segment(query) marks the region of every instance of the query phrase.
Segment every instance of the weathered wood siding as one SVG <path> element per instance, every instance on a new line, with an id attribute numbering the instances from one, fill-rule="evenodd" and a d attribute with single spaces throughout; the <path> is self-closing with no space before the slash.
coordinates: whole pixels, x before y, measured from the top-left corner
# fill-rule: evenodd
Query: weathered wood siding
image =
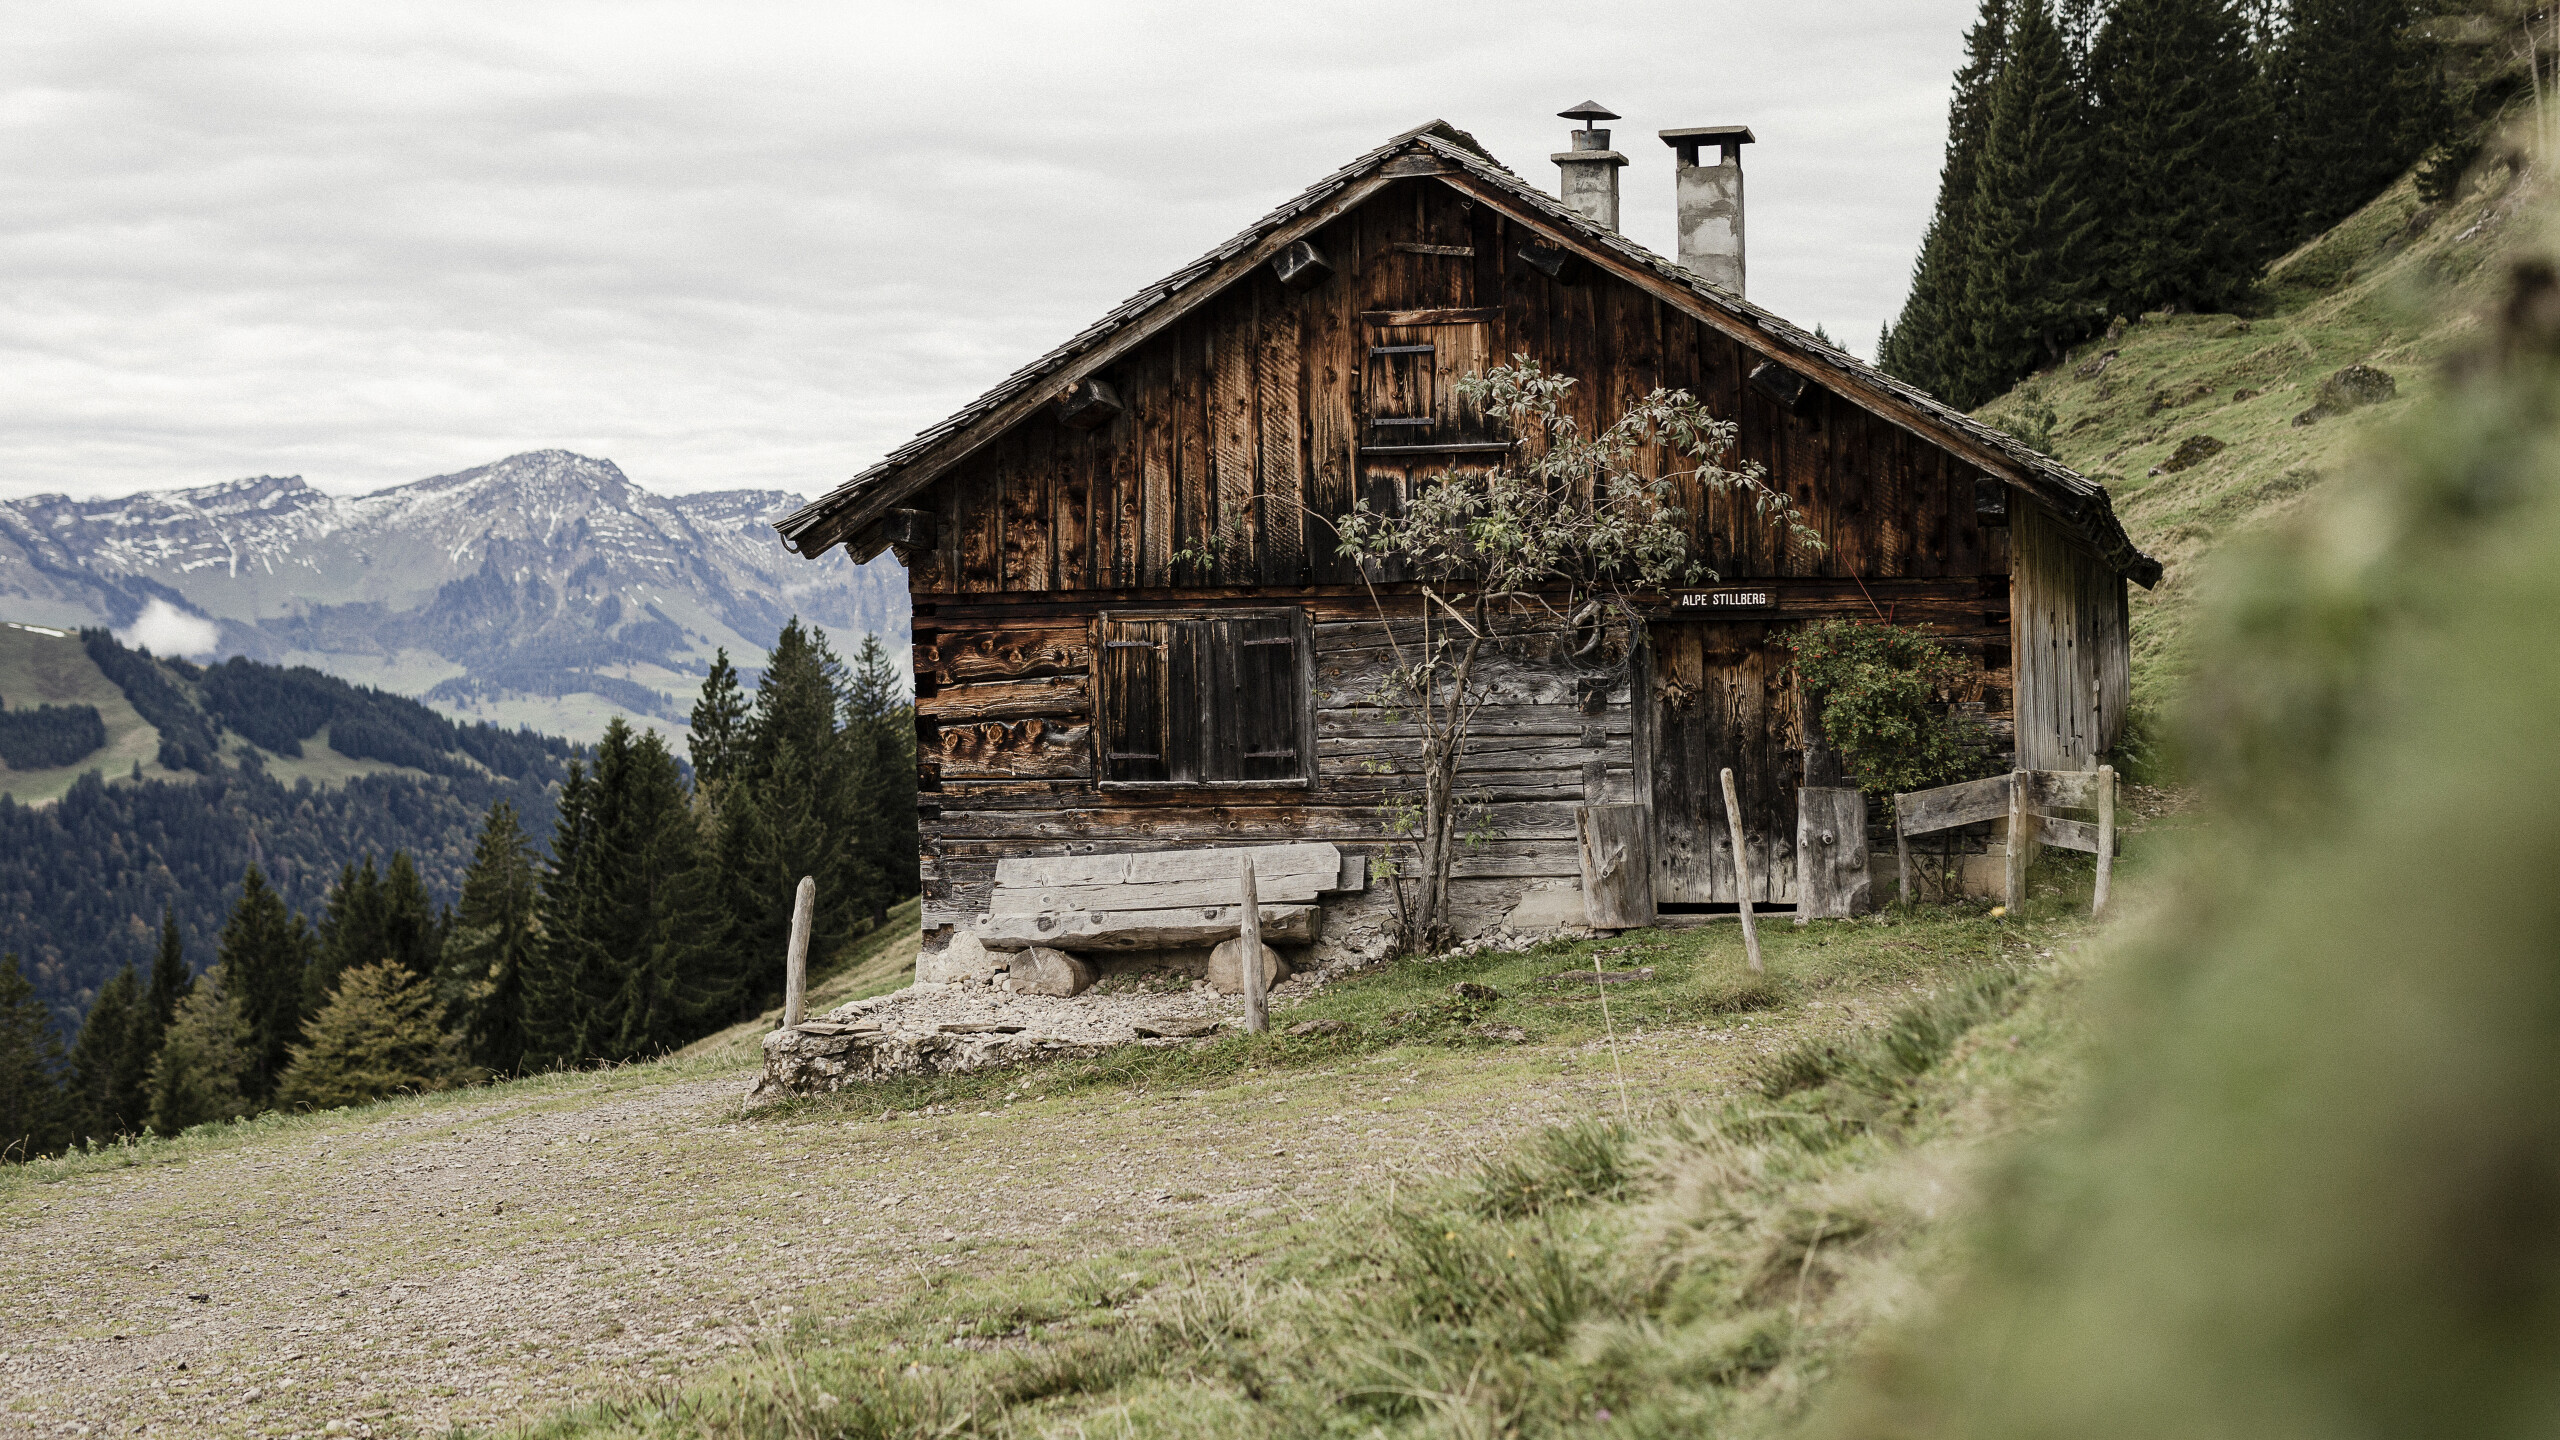
<path id="1" fill-rule="evenodd" d="M 1066 602 L 1007 596 L 919 601 L 917 622 L 927 931 L 983 914 L 998 857 L 1052 850 L 1139 850 L 1288 837 L 1374 846 L 1386 840 L 1379 802 L 1413 774 L 1413 726 L 1381 709 L 1376 693 L 1390 661 L 1387 633 L 1364 593 L 1302 592 L 1286 598 L 1305 609 L 1312 640 L 1316 770 L 1307 786 L 1285 790 L 1212 785 L 1159 790 L 1106 789 L 1096 778 L 1090 636 L 1101 613 L 1163 606 L 1167 597 L 1141 593 Z M 1488 667 L 1490 696 L 1462 779 L 1485 799 L 1500 837 L 1458 863 L 1458 904 L 1478 920 L 1499 914 L 1523 880 L 1578 877 L 1574 807 L 1581 802 L 1638 798 L 1629 684 L 1592 689 L 1547 639 L 1515 636 Z M 1193 611 L 1267 610 L 1277 595 L 1182 596 Z M 1407 644 L 1417 626 L 1409 618 L 1398 625 Z"/>
<path id="2" fill-rule="evenodd" d="M 2059 525 L 2033 506 L 2013 506 L 2014 559 L 2011 580 L 2018 682 L 2015 707 L 2017 765 L 2026 769 L 2077 770 L 2094 768 L 2120 737 L 2129 700 L 2129 628 L 2127 583 Z"/>
<path id="3" fill-rule="evenodd" d="M 918 594 L 972 594 L 1355 583 L 1359 577 L 1336 555 L 1330 525 L 1361 496 L 1386 504 L 1416 475 L 1464 461 L 1466 452 L 1412 447 L 1480 445 L 1490 437 L 1454 400 L 1457 377 L 1519 353 L 1578 379 L 1576 418 L 1596 428 L 1656 386 L 1688 390 L 1742 427 L 1737 458 L 1762 464 L 1828 543 L 1820 551 L 1784 540 L 1747 506 L 1692 489 L 1700 552 L 1727 577 L 1959 578 L 2006 572 L 2003 536 L 1975 519 L 1975 470 L 1929 442 L 1825 393 L 1794 415 L 1747 383 L 1755 354 L 1636 287 L 1592 270 L 1563 285 L 1518 260 L 1523 237 L 1508 219 L 1430 179 L 1397 184 L 1315 235 L 1338 273 L 1302 293 L 1286 290 L 1265 269 L 1169 328 L 1106 374 L 1126 408 L 1092 431 L 1069 430 L 1044 411 L 977 454 L 912 502 L 938 514 L 937 549 L 913 557 Z M 1427 418 L 1430 426 L 1378 423 Z"/>
<path id="4" fill-rule="evenodd" d="M 1595 428 L 1656 387 L 1686 389 L 1741 426 L 1737 459 L 1762 464 L 1827 543 L 1818 550 L 1778 536 L 1744 502 L 1692 492 L 1696 549 L 1723 577 L 1777 590 L 1776 611 L 1726 623 L 1669 615 L 1641 663 L 1612 687 L 1593 689 L 1544 642 L 1522 644 L 1490 666 L 1494 691 L 1464 780 L 1486 797 L 1498 838 L 1459 861 L 1455 901 L 1462 930 L 1490 922 L 1532 881 L 1578 882 L 1575 806 L 1587 802 L 1685 803 L 1671 834 L 1656 833 L 1657 898 L 1696 905 L 1734 899 L 1720 800 L 1699 804 L 1725 763 L 1742 779 L 1758 901 L 1793 898 L 1794 794 L 1804 763 L 1776 632 L 1807 619 L 1844 615 L 1924 626 L 1980 660 L 1980 713 L 2005 730 L 2029 653 L 2055 669 L 2021 764 L 2072 769 L 2122 721 L 2123 585 L 2013 493 L 2010 530 L 1977 515 L 1978 471 L 1937 445 L 1825 393 L 1792 412 L 1747 383 L 1757 356 L 1736 340 L 1593 268 L 1562 284 L 1524 265 L 1511 221 L 1432 180 L 1396 183 L 1315 235 L 1336 273 L 1301 293 L 1261 272 L 1165 329 L 1105 372 L 1124 409 L 1094 430 L 1070 430 L 1045 409 L 955 468 L 909 502 L 937 516 L 935 548 L 912 555 L 928 932 L 983 914 L 997 856 L 1300 839 L 1373 847 L 1385 841 L 1378 804 L 1412 766 L 1413 730 L 1374 703 L 1385 644 L 1369 587 L 1337 554 L 1330 523 L 1360 498 L 1390 506 L 1422 475 L 1484 455 L 1497 439 L 1454 398 L 1459 376 L 1518 353 L 1577 378 L 1576 418 Z M 1298 787 L 1106 785 L 1097 756 L 1096 706 L 1119 692 L 1097 669 L 1097 622 L 1110 611 L 1264 609 L 1299 606 L 1310 641 L 1315 775 Z M 2092 661 L 2104 668 L 2105 715 L 2068 713 L 2067 695 L 2087 696 Z M 2037 578 L 2011 583 L 2013 534 L 2038 555 Z M 1379 592 L 1405 615 L 1419 602 L 1388 576 Z"/>

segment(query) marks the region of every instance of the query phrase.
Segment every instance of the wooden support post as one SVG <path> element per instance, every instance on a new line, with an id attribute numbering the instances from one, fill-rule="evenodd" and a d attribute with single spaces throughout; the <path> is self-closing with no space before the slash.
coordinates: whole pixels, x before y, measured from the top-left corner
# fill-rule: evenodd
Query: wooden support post
<path id="1" fill-rule="evenodd" d="M 1737 889 L 1738 911 L 1746 946 L 1748 969 L 1755 974 L 1763 972 L 1764 966 L 1753 913 L 1751 896 L 1752 884 L 1748 866 L 1744 831 L 1733 773 L 1729 767 L 1721 770 L 1721 787 L 1728 819 Z"/>
<path id="2" fill-rule="evenodd" d="M 797 887 L 786 962 L 786 992 L 783 1021 L 783 1028 L 795 1027 L 802 1022 L 805 1003 L 807 953 L 811 935 L 816 887 L 814 877 L 803 877 Z"/>
<path id="3" fill-rule="evenodd" d="M 1577 808 L 1577 828 L 1586 922 L 1594 929 L 1621 930 L 1647 927 L 1656 919 L 1650 839 L 1651 807 L 1630 804 L 1586 805 Z"/>
<path id="4" fill-rule="evenodd" d="M 2098 822 L 2096 879 L 2093 893 L 2092 916 L 2102 915 L 2108 903 L 2115 846 L 2115 806 L 2116 776 L 2111 766 L 2102 766 L 2098 773 L 2097 800 Z"/>
<path id="5" fill-rule="evenodd" d="M 1907 908 L 1913 901 L 1908 833 L 1903 823 L 1901 797 L 1897 795 L 1894 803 L 1900 903 Z"/>
<path id="6" fill-rule="evenodd" d="M 2036 813 L 2033 808 L 2033 786 L 2031 772 L 2020 770 L 2011 773 L 2004 878 L 2004 902 L 2011 914 L 2021 914 L 2027 898 L 2028 873 L 2032 858 Z"/>
<path id="7" fill-rule="evenodd" d="M 1249 853 L 1242 860 L 1242 909 L 1240 930 L 1241 948 L 1240 964 L 1244 997 L 1244 1027 L 1247 1033 L 1267 1033 L 1266 969 L 1261 936 L 1257 880 L 1253 859 Z"/>

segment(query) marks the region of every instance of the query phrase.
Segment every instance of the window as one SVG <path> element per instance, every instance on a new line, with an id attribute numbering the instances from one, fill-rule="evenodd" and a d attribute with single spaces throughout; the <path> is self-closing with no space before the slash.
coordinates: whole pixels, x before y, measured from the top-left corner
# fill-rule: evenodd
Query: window
<path id="1" fill-rule="evenodd" d="M 1287 609 L 1185 614 L 1105 614 L 1097 624 L 1095 654 L 1098 772 L 1105 785 L 1305 785 L 1313 775 L 1312 725 L 1307 712 L 1311 662 L 1302 611 Z"/>

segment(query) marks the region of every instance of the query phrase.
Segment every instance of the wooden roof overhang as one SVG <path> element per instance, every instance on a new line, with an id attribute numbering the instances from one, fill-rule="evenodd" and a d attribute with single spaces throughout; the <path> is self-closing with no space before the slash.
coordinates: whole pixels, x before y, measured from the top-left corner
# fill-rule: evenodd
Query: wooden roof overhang
<path id="1" fill-rule="evenodd" d="M 1329 176 L 1208 255 L 1134 296 L 1075 337 L 832 491 L 775 522 L 788 548 L 811 558 L 852 539 L 901 503 L 1083 381 L 1099 373 L 1302 238 L 1403 179 L 1431 176 L 1496 209 L 1524 229 L 1639 287 L 1766 358 L 2005 482 L 2051 511 L 2111 568 L 2148 589 L 2161 578 L 2162 565 L 2131 543 L 2104 488 L 2014 438 L 1882 372 L 1772 314 L 1698 279 L 1677 264 L 1590 222 L 1524 182 L 1455 128 L 1438 121 L 1391 140 Z"/>

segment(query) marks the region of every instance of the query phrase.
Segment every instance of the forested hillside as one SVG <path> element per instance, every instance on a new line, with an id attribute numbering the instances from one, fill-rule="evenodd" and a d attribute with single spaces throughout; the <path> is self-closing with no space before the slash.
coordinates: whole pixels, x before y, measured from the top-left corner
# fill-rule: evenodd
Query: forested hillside
<path id="1" fill-rule="evenodd" d="M 98 704 L 0 710 L 50 719 L 70 708 L 92 719 L 72 743 L 99 741 L 71 760 L 47 753 L 53 773 L 73 772 L 50 805 L 16 799 L 18 766 L 0 777 L 0 952 L 16 953 L 38 996 L 67 1035 L 76 1028 L 102 985 L 123 966 L 151 961 L 165 914 L 174 914 L 185 952 L 200 970 L 248 866 L 259 865 L 288 905 L 315 910 L 343 867 L 368 855 L 409 854 L 430 894 L 447 901 L 458 891 L 478 819 L 497 800 L 512 804 L 537 844 L 547 841 L 573 745 L 558 738 L 452 721 L 414 701 L 351 685 L 308 668 L 283 669 L 240 659 L 209 668 L 155 658 L 97 629 L 72 637 L 16 630 L 6 636 L 18 652 L 42 652 L 57 682 L 76 652 L 133 735 L 126 762 L 110 770 Z"/>
<path id="2" fill-rule="evenodd" d="M 2230 535 L 2310 502 L 2372 430 L 2419 402 L 2495 297 L 2543 162 L 2537 130 L 2504 128 L 2534 104 L 2533 71 L 2552 62 L 2549 16 L 2487 0 L 2299 0 L 2250 7 L 2207 0 L 2127 0 L 2115 5 L 1985 0 L 1956 83 L 1941 192 L 1904 313 L 1880 341 L 1885 365 L 1952 398 L 2104 484 L 2137 542 L 2167 563 L 2162 585 L 2133 595 L 2137 724 L 2145 731 L 2170 708 L 2188 663 L 2185 629 L 2212 553 Z"/>
<path id="3" fill-rule="evenodd" d="M 543 736 L 456 725 L 414 702 L 240 659 L 210 669 L 154 659 L 93 630 L 81 642 L 161 741 L 160 764 L 195 777 L 110 783 L 93 771 L 49 808 L 0 803 L 0 1156 L 43 1154 L 76 1140 L 162 1132 L 269 1109 L 325 1108 L 509 1074 L 663 1055 L 762 1009 L 778 996 L 795 891 L 805 876 L 818 883 L 811 950 L 823 965 L 917 892 L 914 721 L 901 674 L 875 635 L 845 664 L 819 630 L 786 623 L 752 693 L 720 653 L 690 715 L 689 767 L 659 734 L 613 720 L 592 753 Z M 399 769 L 327 786 L 270 774 L 323 735 Z"/>

